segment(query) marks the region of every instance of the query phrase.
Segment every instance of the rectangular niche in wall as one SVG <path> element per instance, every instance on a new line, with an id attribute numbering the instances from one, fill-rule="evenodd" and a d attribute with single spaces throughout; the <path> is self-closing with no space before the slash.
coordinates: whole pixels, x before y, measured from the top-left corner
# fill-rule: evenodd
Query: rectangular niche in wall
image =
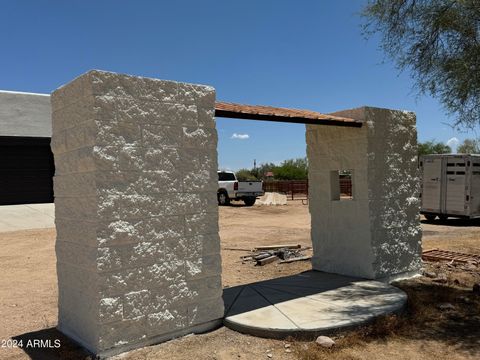
<path id="1" fill-rule="evenodd" d="M 331 192 L 331 201 L 349 200 L 353 200 L 353 169 L 345 169 L 343 170 L 335 170 L 331 171 L 330 175 L 331 181 L 330 180 Z"/>

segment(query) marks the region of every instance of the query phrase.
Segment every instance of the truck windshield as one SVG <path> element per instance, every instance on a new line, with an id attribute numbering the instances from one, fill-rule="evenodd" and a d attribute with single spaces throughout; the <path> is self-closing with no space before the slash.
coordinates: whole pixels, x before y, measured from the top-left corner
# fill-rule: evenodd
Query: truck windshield
<path id="1" fill-rule="evenodd" d="M 235 175 L 232 173 L 218 172 L 219 181 L 235 181 Z"/>

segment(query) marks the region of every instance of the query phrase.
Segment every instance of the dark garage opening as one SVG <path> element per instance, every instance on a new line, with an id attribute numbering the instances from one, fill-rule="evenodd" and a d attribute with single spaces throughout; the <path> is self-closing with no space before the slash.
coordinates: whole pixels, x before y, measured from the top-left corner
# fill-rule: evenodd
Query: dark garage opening
<path id="1" fill-rule="evenodd" d="M 50 138 L 26 137 L 10 137 L 0 136 L 0 205 L 39 203 L 49 203 L 53 202 L 53 184 L 54 166 L 53 155 L 50 148 Z"/>

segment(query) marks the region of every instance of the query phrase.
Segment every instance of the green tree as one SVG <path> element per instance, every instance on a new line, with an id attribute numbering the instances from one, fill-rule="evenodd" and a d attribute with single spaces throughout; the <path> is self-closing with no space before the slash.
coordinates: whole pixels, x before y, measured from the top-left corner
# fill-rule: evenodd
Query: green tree
<path id="1" fill-rule="evenodd" d="M 480 122 L 480 1 L 476 0 L 370 0 L 363 10 L 365 33 L 369 36 L 376 34 L 381 35 L 381 46 L 387 55 L 396 62 L 400 70 L 410 69 L 417 88 L 420 93 L 428 93 L 439 99 L 448 112 L 457 116 L 455 126 L 472 127 Z"/>
<path id="2" fill-rule="evenodd" d="M 421 143 L 418 143 L 418 154 L 419 156 L 423 155 L 434 154 L 442 154 L 451 153 L 451 148 L 447 145 L 443 143 L 439 142 L 434 141 L 436 140 L 433 140 L 425 142 Z"/>
<path id="3" fill-rule="evenodd" d="M 256 176 L 253 173 L 252 175 L 252 171 L 247 169 L 241 169 L 236 172 L 236 177 L 238 181 L 253 181 L 258 180 Z"/>
<path id="4" fill-rule="evenodd" d="M 299 158 L 295 159 L 284 160 L 281 164 L 273 169 L 274 174 L 274 178 L 280 180 L 304 180 L 308 178 L 308 163 L 306 158 Z"/>
<path id="5" fill-rule="evenodd" d="M 252 173 L 256 174 L 256 177 L 259 179 L 265 179 L 265 174 L 268 172 L 274 172 L 274 170 L 276 167 L 277 166 L 273 163 L 263 163 L 265 164 L 260 164 L 256 169 L 252 169 Z"/>
<path id="6" fill-rule="evenodd" d="M 480 144 L 479 140 L 475 139 L 466 139 L 458 146 L 457 151 L 459 153 L 471 154 L 470 153 L 476 154 L 480 153 Z"/>

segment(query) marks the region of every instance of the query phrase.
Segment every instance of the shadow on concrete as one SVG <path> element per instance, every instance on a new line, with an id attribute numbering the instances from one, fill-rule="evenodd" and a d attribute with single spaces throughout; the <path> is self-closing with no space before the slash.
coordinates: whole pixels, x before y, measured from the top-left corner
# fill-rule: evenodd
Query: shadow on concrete
<path id="1" fill-rule="evenodd" d="M 309 296 L 347 286 L 365 279 L 355 278 L 314 271 L 307 271 L 300 274 L 247 284 L 224 289 L 223 293 L 223 297 L 225 305 L 225 316 L 231 316 L 250 311 L 274 304 Z M 232 305 L 240 298 L 238 297 L 243 297 L 245 301 L 239 306 L 232 309 Z M 244 297 L 245 292 L 251 292 L 256 293 L 260 293 L 259 296 L 252 295 L 252 301 L 249 301 L 249 296 Z M 266 296 L 270 298 L 272 294 L 272 299 L 265 299 Z M 268 295 L 262 294 L 268 291 Z M 262 297 L 266 301 L 261 301 Z"/>
<path id="2" fill-rule="evenodd" d="M 254 283 L 224 290 L 225 314 L 224 324 L 232 329 L 252 335 L 270 338 L 281 338 L 292 337 L 304 339 L 311 339 L 319 335 L 354 328 L 372 321 L 380 316 L 401 311 L 405 306 L 407 299 L 404 292 L 390 285 L 381 282 L 343 276 L 316 271 L 308 271 L 300 274 Z"/>
<path id="3" fill-rule="evenodd" d="M 431 221 L 424 219 L 421 220 L 421 224 L 439 225 L 457 227 L 480 227 L 480 218 L 473 219 L 461 218 L 450 218 L 443 220 L 438 219 Z"/>
<path id="4" fill-rule="evenodd" d="M 66 359 L 77 360 L 83 360 L 89 356 L 93 360 L 95 356 L 76 343 L 71 340 L 53 327 L 23 334 L 11 338 L 18 342 L 22 341 L 22 349 L 31 360 L 62 360 Z"/>

